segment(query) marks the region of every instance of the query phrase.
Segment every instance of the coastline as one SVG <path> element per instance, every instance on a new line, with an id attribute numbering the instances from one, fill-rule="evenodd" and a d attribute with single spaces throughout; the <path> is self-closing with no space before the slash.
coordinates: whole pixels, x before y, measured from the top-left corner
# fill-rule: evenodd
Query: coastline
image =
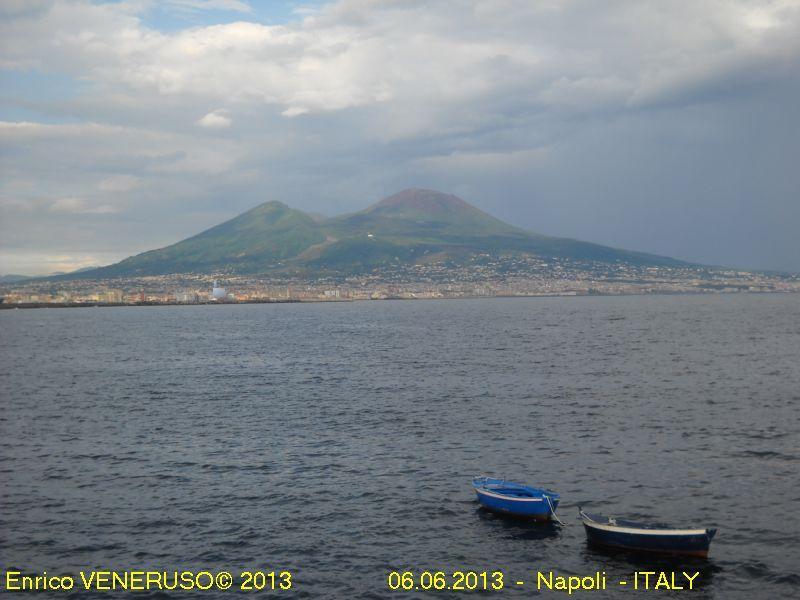
<path id="1" fill-rule="evenodd" d="M 54 303 L 41 302 L 31 303 L 0 303 L 0 310 L 29 309 L 97 308 L 122 307 L 146 307 L 169 306 L 183 307 L 190 306 L 217 306 L 259 304 L 286 304 L 347 303 L 395 300 L 407 301 L 446 300 L 460 300 L 494 298 L 540 298 L 607 297 L 664 296 L 692 296 L 773 295 L 783 295 L 800 294 L 800 291 L 790 290 L 720 291 L 659 291 L 655 292 L 645 291 L 638 293 L 550 293 L 528 294 L 482 294 L 434 297 L 428 296 L 413 297 L 405 296 L 391 296 L 376 298 L 350 298 L 256 299 L 220 302 L 211 301 L 195 302 L 166 302 L 148 301 L 132 303 L 84 302 Z"/>

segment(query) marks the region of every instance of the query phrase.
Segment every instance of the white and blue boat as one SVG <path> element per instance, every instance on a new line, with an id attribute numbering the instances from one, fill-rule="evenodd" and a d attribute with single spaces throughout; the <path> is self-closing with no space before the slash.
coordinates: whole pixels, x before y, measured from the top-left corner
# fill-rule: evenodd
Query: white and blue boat
<path id="1" fill-rule="evenodd" d="M 579 508 L 580 517 L 584 525 L 588 540 L 590 544 L 639 552 L 653 552 L 663 554 L 707 557 L 711 541 L 716 533 L 716 529 L 674 529 L 662 525 L 650 524 L 587 513 Z"/>
<path id="2" fill-rule="evenodd" d="M 559 494 L 550 490 L 528 486 L 515 482 L 483 476 L 473 478 L 473 485 L 479 503 L 485 508 L 495 512 L 543 521 L 548 521 L 555 516 L 555 512 L 560 498 Z"/>

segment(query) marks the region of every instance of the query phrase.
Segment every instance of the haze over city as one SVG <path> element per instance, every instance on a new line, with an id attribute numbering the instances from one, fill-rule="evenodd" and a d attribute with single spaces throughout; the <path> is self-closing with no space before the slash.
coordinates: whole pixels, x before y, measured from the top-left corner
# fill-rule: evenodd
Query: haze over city
<path id="1" fill-rule="evenodd" d="M 800 3 L 794 0 L 672 3 L 504 2 L 248 2 L 236 0 L 194 0 L 103 2 L 47 0 L 4 2 L 0 8 L 1 95 L 0 273 L 43 274 L 111 263 L 133 254 L 168 245 L 271 199 L 329 216 L 358 210 L 405 187 L 427 187 L 454 193 L 481 209 L 525 229 L 709 264 L 744 268 L 800 271 L 800 171 L 795 167 L 800 150 Z"/>

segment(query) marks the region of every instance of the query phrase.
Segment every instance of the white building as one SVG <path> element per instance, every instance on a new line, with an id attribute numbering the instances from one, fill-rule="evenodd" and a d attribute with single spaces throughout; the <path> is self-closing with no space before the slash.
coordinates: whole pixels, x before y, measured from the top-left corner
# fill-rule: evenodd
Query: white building
<path id="1" fill-rule="evenodd" d="M 212 298 L 217 301 L 222 301 L 226 299 L 227 293 L 226 288 L 218 286 L 216 279 L 213 284 L 212 293 Z"/>

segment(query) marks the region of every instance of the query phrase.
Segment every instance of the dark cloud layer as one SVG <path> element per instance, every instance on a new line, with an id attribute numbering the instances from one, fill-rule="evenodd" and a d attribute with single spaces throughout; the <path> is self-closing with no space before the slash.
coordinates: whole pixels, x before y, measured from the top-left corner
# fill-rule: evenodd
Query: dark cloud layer
<path id="1" fill-rule="evenodd" d="M 267 199 L 330 215 L 355 210 L 404 187 L 423 186 L 453 192 L 500 217 L 530 229 L 715 264 L 800 271 L 800 137 L 800 1 L 612 2 L 502 0 L 488 3 L 345 0 L 303 13 L 286 24 L 263 23 L 245 2 L 173 2 L 174 10 L 232 9 L 218 25 L 158 28 L 149 2 L 100 3 L 55 1 L 5 3 L 0 28 L 0 66 L 3 70 L 0 121 L 0 272 L 42 272 L 107 261 L 177 240 Z"/>

